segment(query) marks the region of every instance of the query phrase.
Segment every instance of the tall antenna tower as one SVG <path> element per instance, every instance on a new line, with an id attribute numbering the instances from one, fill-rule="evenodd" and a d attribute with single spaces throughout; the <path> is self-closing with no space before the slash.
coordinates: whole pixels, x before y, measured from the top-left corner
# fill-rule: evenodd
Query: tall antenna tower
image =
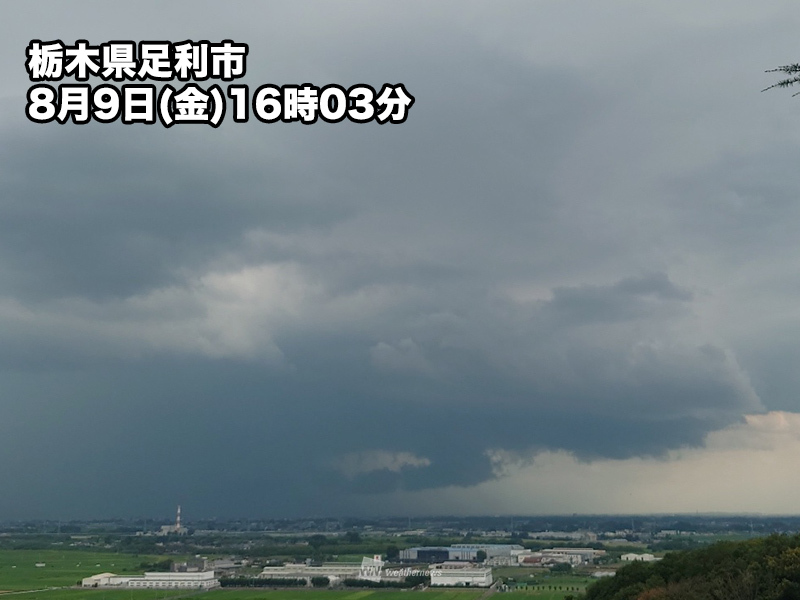
<path id="1" fill-rule="evenodd" d="M 180 532 L 181 526 L 181 507 L 179 504 L 177 507 L 176 523 L 175 528 L 176 528 L 176 532 Z"/>

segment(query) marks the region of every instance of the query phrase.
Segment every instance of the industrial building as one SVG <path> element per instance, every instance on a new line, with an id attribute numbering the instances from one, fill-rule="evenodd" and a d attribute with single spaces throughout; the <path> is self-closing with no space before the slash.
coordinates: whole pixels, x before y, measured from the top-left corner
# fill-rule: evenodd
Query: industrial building
<path id="1" fill-rule="evenodd" d="M 372 558 L 364 557 L 361 563 L 325 563 L 321 565 L 315 565 L 288 563 L 281 566 L 270 566 L 264 567 L 259 575 L 260 578 L 289 579 L 305 579 L 309 581 L 314 577 L 327 577 L 332 583 L 345 579 L 357 579 L 375 581 L 380 581 L 382 577 L 386 579 L 392 579 L 388 577 L 383 577 L 382 571 L 384 563 L 379 555 Z"/>
<path id="2" fill-rule="evenodd" d="M 557 540 L 584 541 L 593 542 L 597 540 L 597 534 L 589 531 L 576 531 L 572 532 L 558 531 L 544 531 L 529 533 L 528 537 L 532 539 Z"/>
<path id="3" fill-rule="evenodd" d="M 82 579 L 82 587 L 125 588 L 148 588 L 167 589 L 171 588 L 192 589 L 211 589 L 221 586 L 213 571 L 205 571 L 203 572 L 187 572 L 183 573 L 163 572 L 148 572 L 141 576 L 121 576 L 111 573 L 103 573 Z"/>
<path id="4" fill-rule="evenodd" d="M 544 557 L 553 556 L 565 556 L 570 558 L 573 564 L 580 564 L 592 562 L 596 558 L 605 554 L 605 550 L 599 550 L 591 548 L 576 548 L 560 547 L 558 548 L 544 549 L 540 551 Z"/>
<path id="5" fill-rule="evenodd" d="M 557 548 L 543 549 L 539 551 L 524 550 L 515 556 L 519 564 L 525 566 L 545 566 L 549 564 L 566 563 L 575 566 L 592 562 L 596 558 L 605 554 L 605 550 L 599 550 L 591 548 L 580 548 L 558 547 Z"/>
<path id="6" fill-rule="evenodd" d="M 437 563 L 446 561 L 450 559 L 450 549 L 447 547 L 415 547 L 406 549 L 400 551 L 399 558 L 402 562 Z"/>
<path id="7" fill-rule="evenodd" d="M 487 567 L 476 567 L 470 563 L 462 562 L 454 562 L 450 563 L 444 563 L 437 565 L 431 565 L 430 574 L 431 586 L 472 587 L 490 587 L 492 584 L 492 569 Z"/>
<path id="8" fill-rule="evenodd" d="M 333 581 L 345 579 L 359 579 L 361 567 L 360 563 L 327 563 L 320 565 L 309 565 L 302 563 L 287 563 L 281 566 L 270 566 L 264 567 L 258 578 L 277 579 L 305 579 L 309 580 L 314 577 L 326 577 Z"/>
<path id="9" fill-rule="evenodd" d="M 82 587 L 102 587 L 121 586 L 121 578 L 115 574 L 106 572 L 82 579 Z"/>
<path id="10" fill-rule="evenodd" d="M 488 559 L 513 556 L 517 553 L 524 551 L 524 547 L 516 544 L 454 544 L 449 547 L 450 553 L 450 560 L 460 560 L 473 561 L 477 560 L 477 553 L 482 550 Z"/>
<path id="11" fill-rule="evenodd" d="M 644 562 L 652 562 L 658 560 L 654 555 L 648 553 L 640 554 L 632 553 L 621 555 L 621 560 L 625 562 L 633 562 L 637 561 Z"/>
<path id="12" fill-rule="evenodd" d="M 497 556 L 490 558 L 488 558 L 482 563 L 486 566 L 498 567 L 511 566 L 517 566 L 519 562 L 518 556 Z"/>
<path id="13" fill-rule="evenodd" d="M 468 561 L 473 562 L 477 561 L 478 551 L 483 551 L 488 559 L 494 559 L 502 557 L 510 557 L 525 550 L 522 546 L 514 544 L 454 544 L 448 547 L 417 547 L 401 550 L 399 557 L 402 562 L 418 562 L 437 563 L 449 561 Z"/>
<path id="14" fill-rule="evenodd" d="M 181 506 L 177 505 L 177 511 L 176 520 L 174 525 L 163 525 L 157 535 L 166 536 L 171 534 L 176 535 L 186 535 L 189 530 L 181 525 Z"/>

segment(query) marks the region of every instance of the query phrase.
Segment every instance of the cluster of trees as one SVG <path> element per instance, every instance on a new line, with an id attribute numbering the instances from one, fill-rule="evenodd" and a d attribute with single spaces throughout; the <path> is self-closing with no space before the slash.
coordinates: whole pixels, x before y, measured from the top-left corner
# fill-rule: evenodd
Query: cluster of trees
<path id="1" fill-rule="evenodd" d="M 153 562 L 144 562 L 140 563 L 138 568 L 143 571 L 156 572 L 169 572 L 171 569 L 173 564 L 173 560 L 169 559 L 164 559 L 164 560 Z"/>
<path id="2" fill-rule="evenodd" d="M 706 544 L 689 537 L 673 537 L 654 543 L 650 545 L 651 549 L 656 552 L 663 551 L 667 551 L 688 550 L 700 547 Z"/>
<path id="3" fill-rule="evenodd" d="M 336 555 L 346 554 L 367 556 L 377 554 L 388 554 L 390 560 L 396 560 L 399 555 L 399 550 L 395 544 L 388 544 L 385 538 L 363 539 L 358 532 L 351 531 L 340 537 L 317 534 L 295 539 L 285 539 L 279 540 L 268 538 L 263 538 L 253 547 L 248 550 L 248 554 L 253 557 L 266 558 L 282 557 L 300 562 L 309 557 L 316 562 L 323 562 L 331 559 Z"/>
<path id="4" fill-rule="evenodd" d="M 765 72 L 779 72 L 790 76 L 766 88 L 761 91 L 766 91 L 775 88 L 785 88 L 790 87 L 800 82 L 800 64 L 796 63 L 794 64 L 786 65 L 771 69 Z"/>
<path id="5" fill-rule="evenodd" d="M 615 577 L 602 580 L 590 586 L 585 595 L 585 600 L 800 600 L 800 535 L 790 536 L 774 535 L 770 537 L 740 542 L 722 542 L 700 549 L 667 554 L 663 560 L 651 563 L 637 562 L 619 569 Z"/>

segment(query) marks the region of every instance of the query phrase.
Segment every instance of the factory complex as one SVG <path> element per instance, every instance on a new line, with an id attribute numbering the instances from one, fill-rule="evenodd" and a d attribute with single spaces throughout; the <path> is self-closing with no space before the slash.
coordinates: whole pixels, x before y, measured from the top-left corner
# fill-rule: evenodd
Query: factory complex
<path id="1" fill-rule="evenodd" d="M 492 569 L 489 567 L 479 567 L 467 562 L 452 562 L 438 565 L 432 565 L 430 571 L 430 576 L 431 586 L 476 587 L 490 587 L 493 581 L 492 574 Z"/>
<path id="2" fill-rule="evenodd" d="M 361 563 L 345 562 L 339 562 L 325 563 L 318 565 L 303 563 L 287 563 L 281 566 L 265 566 L 258 577 L 268 579 L 305 579 L 309 583 L 314 577 L 326 577 L 333 584 L 346 579 L 356 579 L 376 582 L 382 579 L 394 579 L 390 577 L 384 577 L 383 570 L 384 563 L 381 556 L 377 555 L 371 558 L 364 557 Z M 399 581 L 403 577 L 399 576 L 395 578 Z"/>
<path id="3" fill-rule="evenodd" d="M 213 571 L 202 571 L 200 572 L 147 572 L 140 576 L 121 576 L 111 573 L 103 573 L 82 579 L 82 587 L 124 588 L 187 589 L 211 589 L 221 586 Z"/>
<path id="4" fill-rule="evenodd" d="M 264 567 L 258 577 L 269 579 L 305 579 L 308 584 L 314 577 L 326 577 L 334 585 L 346 579 L 354 579 L 373 582 L 382 582 L 401 581 L 410 576 L 429 576 L 431 586 L 489 587 L 492 583 L 492 569 L 488 567 L 481 567 L 466 561 L 447 561 L 440 564 L 432 564 L 426 569 L 408 568 L 384 568 L 385 564 L 379 555 L 372 558 L 364 557 L 361 563 L 324 563 L 319 565 L 292 563 L 276 566 Z"/>
<path id="5" fill-rule="evenodd" d="M 561 547 L 533 551 L 516 544 L 455 544 L 450 546 L 415 547 L 400 551 L 400 561 L 405 562 L 442 562 L 459 561 L 482 562 L 488 566 L 544 566 L 565 563 L 575 566 L 590 563 L 596 558 L 605 554 L 605 551 L 591 548 L 577 548 Z"/>
<path id="6" fill-rule="evenodd" d="M 489 559 L 505 557 L 511 557 L 525 550 L 522 545 L 512 544 L 454 544 L 450 546 L 438 546 L 414 547 L 400 551 L 400 560 L 404 562 L 424 562 L 467 561 L 478 561 L 479 551 L 485 554 L 484 559 Z"/>
<path id="7" fill-rule="evenodd" d="M 382 556 L 363 557 L 362 562 L 315 562 L 311 560 L 264 566 L 259 574 L 250 576 L 265 586 L 285 584 L 332 587 L 365 584 L 390 585 L 408 583 L 408 577 L 429 578 L 430 586 L 471 587 L 487 588 L 493 585 L 492 566 L 550 566 L 564 563 L 575 566 L 589 563 L 606 552 L 589 548 L 555 548 L 533 551 L 517 544 L 461 543 L 448 546 L 420 546 L 400 550 L 396 556 L 400 563 L 387 568 Z M 198 555 L 194 559 L 172 564 L 172 572 L 147 572 L 142 575 L 119 575 L 112 573 L 102 573 L 84 578 L 80 585 L 85 588 L 133 588 L 206 590 L 223 586 L 212 569 L 217 568 L 228 586 L 234 569 L 248 565 L 250 560 L 216 559 L 212 561 Z M 162 526 L 157 535 L 172 536 L 187 536 L 187 530 L 181 523 L 180 505 L 177 511 L 175 524 Z M 622 560 L 650 561 L 650 555 L 625 555 Z"/>
<path id="8" fill-rule="evenodd" d="M 401 582 L 410 576 L 430 577 L 430 586 L 473 587 L 489 587 L 493 584 L 492 566 L 517 566 L 542 567 L 564 564 L 575 566 L 589 563 L 606 552 L 598 549 L 561 547 L 534 551 L 517 544 L 454 544 L 450 546 L 414 547 L 399 551 L 400 562 L 426 566 L 386 567 L 381 555 L 363 558 L 361 562 L 333 562 L 313 564 L 310 559 L 303 563 L 288 563 L 278 566 L 265 566 L 256 578 L 266 580 L 295 580 L 309 586 L 324 578 L 327 586 L 348 585 L 348 580 L 376 583 Z M 202 566 L 185 563 L 172 566 L 180 572 L 150 572 L 135 576 L 122 576 L 111 573 L 102 573 L 82 579 L 82 587 L 180 589 L 213 589 L 221 585 L 213 570 L 205 570 L 210 564 L 203 560 Z M 627 561 L 650 561 L 651 555 L 631 555 L 621 557 Z M 172 530 L 180 535 L 180 520 Z"/>

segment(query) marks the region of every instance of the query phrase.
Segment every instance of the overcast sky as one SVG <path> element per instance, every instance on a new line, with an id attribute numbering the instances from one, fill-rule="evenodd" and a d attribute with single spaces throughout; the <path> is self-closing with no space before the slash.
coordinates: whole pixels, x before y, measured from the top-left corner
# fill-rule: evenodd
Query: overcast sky
<path id="1" fill-rule="evenodd" d="M 800 439 L 800 102 L 789 90 L 760 91 L 780 78 L 764 70 L 800 60 L 800 6 L 790 1 L 524 1 L 484 2 L 6 2 L 0 13 L 0 518 L 169 515 L 180 502 L 187 517 L 229 516 L 724 511 L 800 512 L 800 485 L 795 482 Z M 403 84 L 416 100 L 404 124 L 236 124 L 229 113 L 221 127 L 32 123 L 26 119 L 26 47 L 32 39 L 99 44 L 112 40 L 232 40 L 250 45 L 245 82 L 253 89 L 263 84 Z"/>

